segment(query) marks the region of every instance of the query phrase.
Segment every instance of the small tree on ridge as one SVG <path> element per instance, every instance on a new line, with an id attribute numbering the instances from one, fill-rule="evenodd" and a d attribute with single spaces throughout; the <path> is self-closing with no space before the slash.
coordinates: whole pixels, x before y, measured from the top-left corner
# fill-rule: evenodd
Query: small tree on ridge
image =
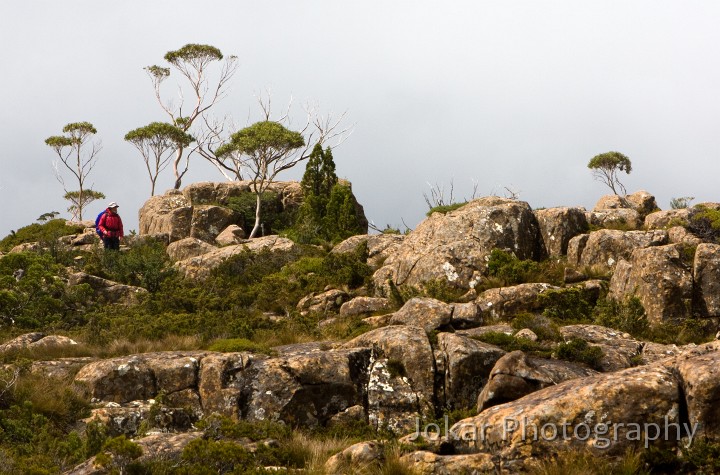
<path id="1" fill-rule="evenodd" d="M 624 197 L 627 191 L 618 178 L 618 172 L 624 172 L 628 174 L 632 171 L 630 158 L 616 151 L 612 151 L 597 155 L 590 160 L 588 166 L 593 172 L 593 177 L 607 185 L 611 189 L 614 194 L 619 195 L 618 188 Z"/>

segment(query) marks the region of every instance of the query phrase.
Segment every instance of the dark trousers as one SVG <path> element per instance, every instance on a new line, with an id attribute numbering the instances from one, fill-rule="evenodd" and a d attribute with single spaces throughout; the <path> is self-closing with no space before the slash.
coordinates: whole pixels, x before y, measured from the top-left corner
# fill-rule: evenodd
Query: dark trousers
<path id="1" fill-rule="evenodd" d="M 104 248 L 106 249 L 119 250 L 120 242 L 120 238 L 118 237 L 103 237 Z"/>

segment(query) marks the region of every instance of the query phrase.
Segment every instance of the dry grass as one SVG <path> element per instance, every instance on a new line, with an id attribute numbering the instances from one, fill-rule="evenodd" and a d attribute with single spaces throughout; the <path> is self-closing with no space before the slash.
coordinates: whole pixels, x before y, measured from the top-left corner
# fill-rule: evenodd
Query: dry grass
<path id="1" fill-rule="evenodd" d="M 287 448 L 293 452 L 298 460 L 303 460 L 305 469 L 304 472 L 310 475 L 321 475 L 325 474 L 325 464 L 330 457 L 348 447 L 352 442 L 348 439 L 343 437 L 339 438 L 318 439 L 299 432 L 294 432 L 292 439 L 287 443 Z"/>
<path id="2" fill-rule="evenodd" d="M 108 357 L 123 356 L 135 354 L 165 351 L 185 351 L 200 350 L 203 346 L 201 340 L 196 336 L 187 336 L 169 335 L 160 340 L 137 339 L 133 341 L 127 340 L 115 340 L 105 347 L 95 349 L 93 356 L 104 358 Z"/>

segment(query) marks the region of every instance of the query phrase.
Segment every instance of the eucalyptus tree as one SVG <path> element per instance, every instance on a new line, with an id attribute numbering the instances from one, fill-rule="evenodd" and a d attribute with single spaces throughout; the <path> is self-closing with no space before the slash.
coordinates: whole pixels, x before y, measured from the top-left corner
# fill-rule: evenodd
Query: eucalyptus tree
<path id="1" fill-rule="evenodd" d="M 71 204 L 68 210 L 72 215 L 72 219 L 83 220 L 83 209 L 91 202 L 100 197 L 105 197 L 102 193 L 91 190 L 86 187 L 86 183 L 88 176 L 98 161 L 98 155 L 102 148 L 101 142 L 91 139 L 98 132 L 90 122 L 77 122 L 65 125 L 62 130 L 64 135 L 48 137 L 44 142 L 56 152 L 59 160 L 53 163 L 55 175 L 65 191 L 65 199 L 69 200 Z M 68 190 L 60 170 L 60 162 L 73 175 L 78 185 L 78 190 Z"/>
<path id="2" fill-rule="evenodd" d="M 618 189 L 624 197 L 626 194 L 626 189 L 617 176 L 619 172 L 624 172 L 628 175 L 632 170 L 630 158 L 619 152 L 611 151 L 594 156 L 589 162 L 587 166 L 593 171 L 593 177 L 607 185 L 611 189 L 614 194 L 618 195 Z"/>
<path id="3" fill-rule="evenodd" d="M 261 215 L 261 197 L 275 179 L 280 172 L 290 169 L 303 160 L 307 159 L 310 155 L 297 152 L 302 150 L 306 143 L 303 135 L 299 132 L 290 130 L 278 122 L 266 120 L 258 122 L 231 135 L 230 141 L 215 150 L 215 154 L 219 160 L 228 160 L 247 170 L 251 184 L 251 188 L 256 197 L 256 213 L 254 225 L 249 237 L 255 237 L 260 227 Z"/>
<path id="4" fill-rule="evenodd" d="M 165 169 L 180 150 L 190 145 L 194 141 L 193 137 L 180 128 L 168 123 L 153 122 L 149 125 L 132 130 L 125 135 L 125 140 L 135 146 L 141 154 L 144 160 L 151 184 L 151 196 L 154 196 L 158 176 Z"/>
<path id="5" fill-rule="evenodd" d="M 186 87 L 179 86 L 179 103 L 163 100 L 160 87 L 171 74 L 171 68 L 157 65 L 149 66 L 145 69 L 152 81 L 156 99 L 172 124 L 183 132 L 189 132 L 195 122 L 219 101 L 226 96 L 228 83 L 237 70 L 237 56 L 224 57 L 220 50 L 214 46 L 198 44 L 188 44 L 179 49 L 166 53 L 164 58 L 174 70 L 178 72 L 186 82 Z M 180 188 L 183 176 L 187 171 L 192 150 L 186 150 L 187 145 L 181 145 L 176 149 L 172 163 L 176 189 Z M 215 75 L 211 74 L 211 65 L 221 62 L 219 70 Z M 189 86 L 190 104 L 185 104 L 185 96 Z"/>

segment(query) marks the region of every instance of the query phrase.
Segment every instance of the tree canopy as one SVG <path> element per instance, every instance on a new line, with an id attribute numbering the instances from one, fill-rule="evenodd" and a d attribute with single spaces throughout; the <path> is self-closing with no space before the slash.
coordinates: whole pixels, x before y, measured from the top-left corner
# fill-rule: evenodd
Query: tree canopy
<path id="1" fill-rule="evenodd" d="M 589 162 L 587 166 L 592 170 L 594 178 L 606 184 L 612 190 L 614 194 L 618 195 L 618 189 L 625 196 L 626 190 L 624 186 L 620 181 L 618 177 L 618 172 L 630 173 L 632 169 L 630 159 L 622 153 L 615 151 L 611 151 L 594 156 Z"/>

